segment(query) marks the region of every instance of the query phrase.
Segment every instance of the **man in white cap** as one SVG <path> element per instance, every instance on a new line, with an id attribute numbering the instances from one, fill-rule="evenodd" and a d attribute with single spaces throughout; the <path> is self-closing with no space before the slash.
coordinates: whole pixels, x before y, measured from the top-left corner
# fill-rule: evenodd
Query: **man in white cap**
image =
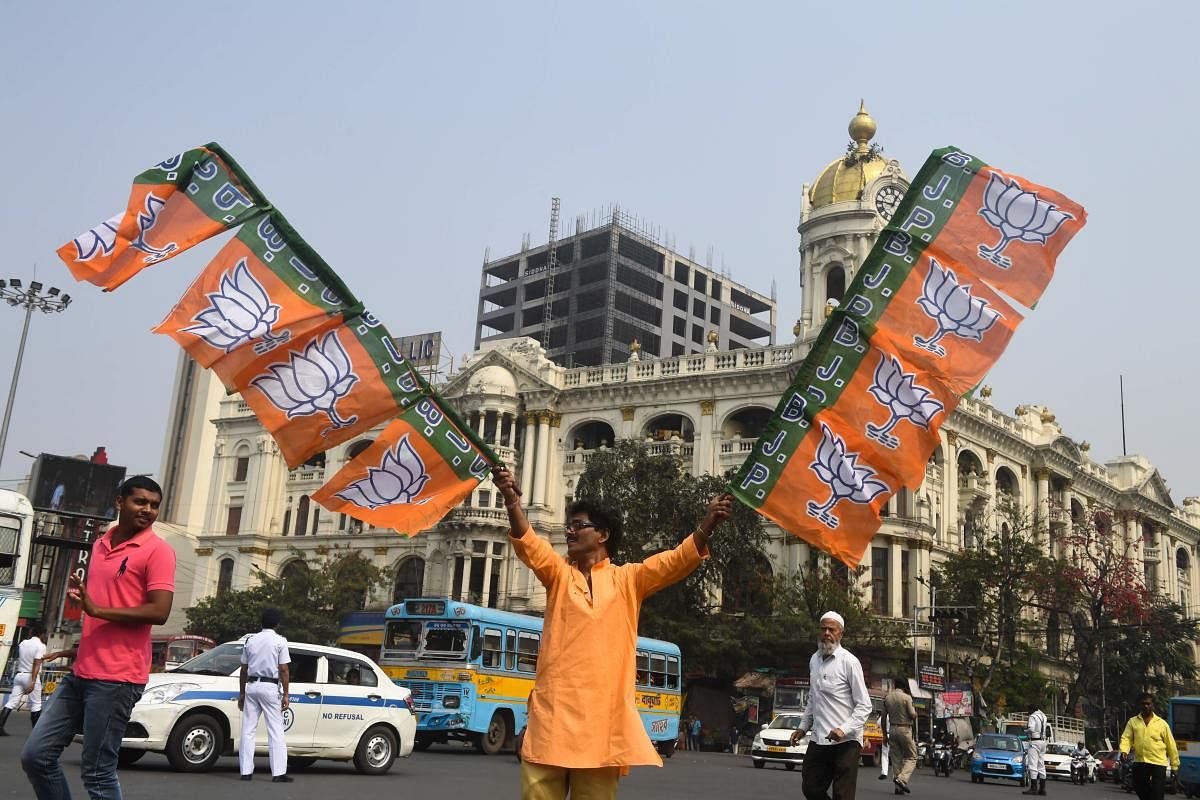
<path id="1" fill-rule="evenodd" d="M 844 618 L 836 612 L 830 611 L 821 616 L 817 652 L 810 658 L 810 691 L 802 716 L 800 730 L 794 732 L 792 739 L 795 744 L 807 731 L 812 733 L 804 761 L 803 790 L 806 800 L 829 800 L 829 790 L 832 784 L 832 800 L 853 800 L 856 792 L 858 766 L 863 742 L 864 727 L 872 707 L 859 660 L 840 645 L 844 629 Z"/>

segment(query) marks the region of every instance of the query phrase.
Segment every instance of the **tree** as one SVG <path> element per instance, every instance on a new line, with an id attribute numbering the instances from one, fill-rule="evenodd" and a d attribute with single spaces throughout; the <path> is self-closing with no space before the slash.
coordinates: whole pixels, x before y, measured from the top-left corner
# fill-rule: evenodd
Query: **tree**
<path id="1" fill-rule="evenodd" d="M 259 584 L 243 590 L 231 591 L 205 598 L 187 611 L 187 633 L 207 636 L 219 642 L 229 641 L 260 629 L 260 613 L 267 607 L 279 608 L 282 617 L 281 632 L 291 640 L 320 644 L 332 644 L 336 636 L 339 619 L 343 613 L 362 609 L 366 598 L 386 584 L 388 577 L 384 571 L 356 552 L 335 550 L 314 563 L 298 562 L 301 566 L 290 568 L 287 576 L 276 577 L 257 570 Z"/>

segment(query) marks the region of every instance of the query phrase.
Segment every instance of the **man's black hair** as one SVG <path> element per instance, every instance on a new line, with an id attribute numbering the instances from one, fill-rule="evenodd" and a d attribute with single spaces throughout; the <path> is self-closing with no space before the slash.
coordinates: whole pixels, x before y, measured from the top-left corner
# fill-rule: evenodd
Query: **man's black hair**
<path id="1" fill-rule="evenodd" d="M 1156 698 L 1152 693 L 1148 692 L 1142 692 L 1138 697 L 1138 701 L 1139 705 L 1146 699 L 1150 699 L 1152 703 L 1156 703 Z"/>
<path id="2" fill-rule="evenodd" d="M 119 491 L 119 497 L 124 498 L 131 496 L 136 489 L 141 489 L 158 494 L 161 498 L 163 494 L 162 490 L 158 483 L 149 477 L 144 475 L 135 475 L 125 480 L 121 485 Z"/>
<path id="3" fill-rule="evenodd" d="M 617 554 L 618 548 L 623 537 L 622 521 L 620 515 L 608 508 L 592 501 L 586 500 L 576 500 L 569 505 L 567 512 L 568 518 L 577 514 L 585 514 L 598 530 L 604 530 L 608 532 L 608 537 L 604 544 L 609 558 L 614 558 Z"/>
<path id="4" fill-rule="evenodd" d="M 277 628 L 281 620 L 281 615 L 279 610 L 275 608 L 266 608 L 261 615 L 261 626 L 264 628 L 270 628 L 272 629 Z"/>

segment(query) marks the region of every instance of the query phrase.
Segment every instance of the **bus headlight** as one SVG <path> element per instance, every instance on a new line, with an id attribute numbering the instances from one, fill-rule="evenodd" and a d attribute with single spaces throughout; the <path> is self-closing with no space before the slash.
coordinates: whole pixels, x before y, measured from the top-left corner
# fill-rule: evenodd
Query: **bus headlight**
<path id="1" fill-rule="evenodd" d="M 443 707 L 449 709 L 455 709 L 460 707 L 461 703 L 461 699 L 459 695 L 450 694 L 443 697 Z"/>

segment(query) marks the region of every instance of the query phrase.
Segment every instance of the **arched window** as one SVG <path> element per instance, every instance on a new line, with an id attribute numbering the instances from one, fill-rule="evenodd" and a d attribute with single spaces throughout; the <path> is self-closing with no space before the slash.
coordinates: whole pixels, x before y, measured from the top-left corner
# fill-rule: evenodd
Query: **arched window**
<path id="1" fill-rule="evenodd" d="M 301 495 L 298 505 L 294 535 L 299 536 L 305 535 L 308 522 L 309 503 L 309 499 L 307 495 Z"/>
<path id="2" fill-rule="evenodd" d="M 846 287 L 846 277 L 845 270 L 840 266 L 832 266 L 827 271 L 825 277 L 825 294 L 826 300 L 836 300 L 840 302 L 844 295 Z"/>
<path id="3" fill-rule="evenodd" d="M 423 558 L 414 556 L 403 560 L 397 568 L 393 595 L 393 603 L 398 603 L 408 598 L 422 597 L 425 562 Z"/>
<path id="4" fill-rule="evenodd" d="M 222 558 L 219 563 L 219 573 L 216 593 L 219 597 L 231 589 L 234 566 L 234 560 L 231 558 Z"/>
<path id="5" fill-rule="evenodd" d="M 306 594 L 311 576 L 308 567 L 303 560 L 296 558 L 284 565 L 280 571 L 279 577 L 286 591 Z"/>
<path id="6" fill-rule="evenodd" d="M 353 443 L 346 449 L 346 460 L 348 461 L 353 459 L 367 449 L 373 444 L 373 440 L 369 439 L 364 439 Z"/>

